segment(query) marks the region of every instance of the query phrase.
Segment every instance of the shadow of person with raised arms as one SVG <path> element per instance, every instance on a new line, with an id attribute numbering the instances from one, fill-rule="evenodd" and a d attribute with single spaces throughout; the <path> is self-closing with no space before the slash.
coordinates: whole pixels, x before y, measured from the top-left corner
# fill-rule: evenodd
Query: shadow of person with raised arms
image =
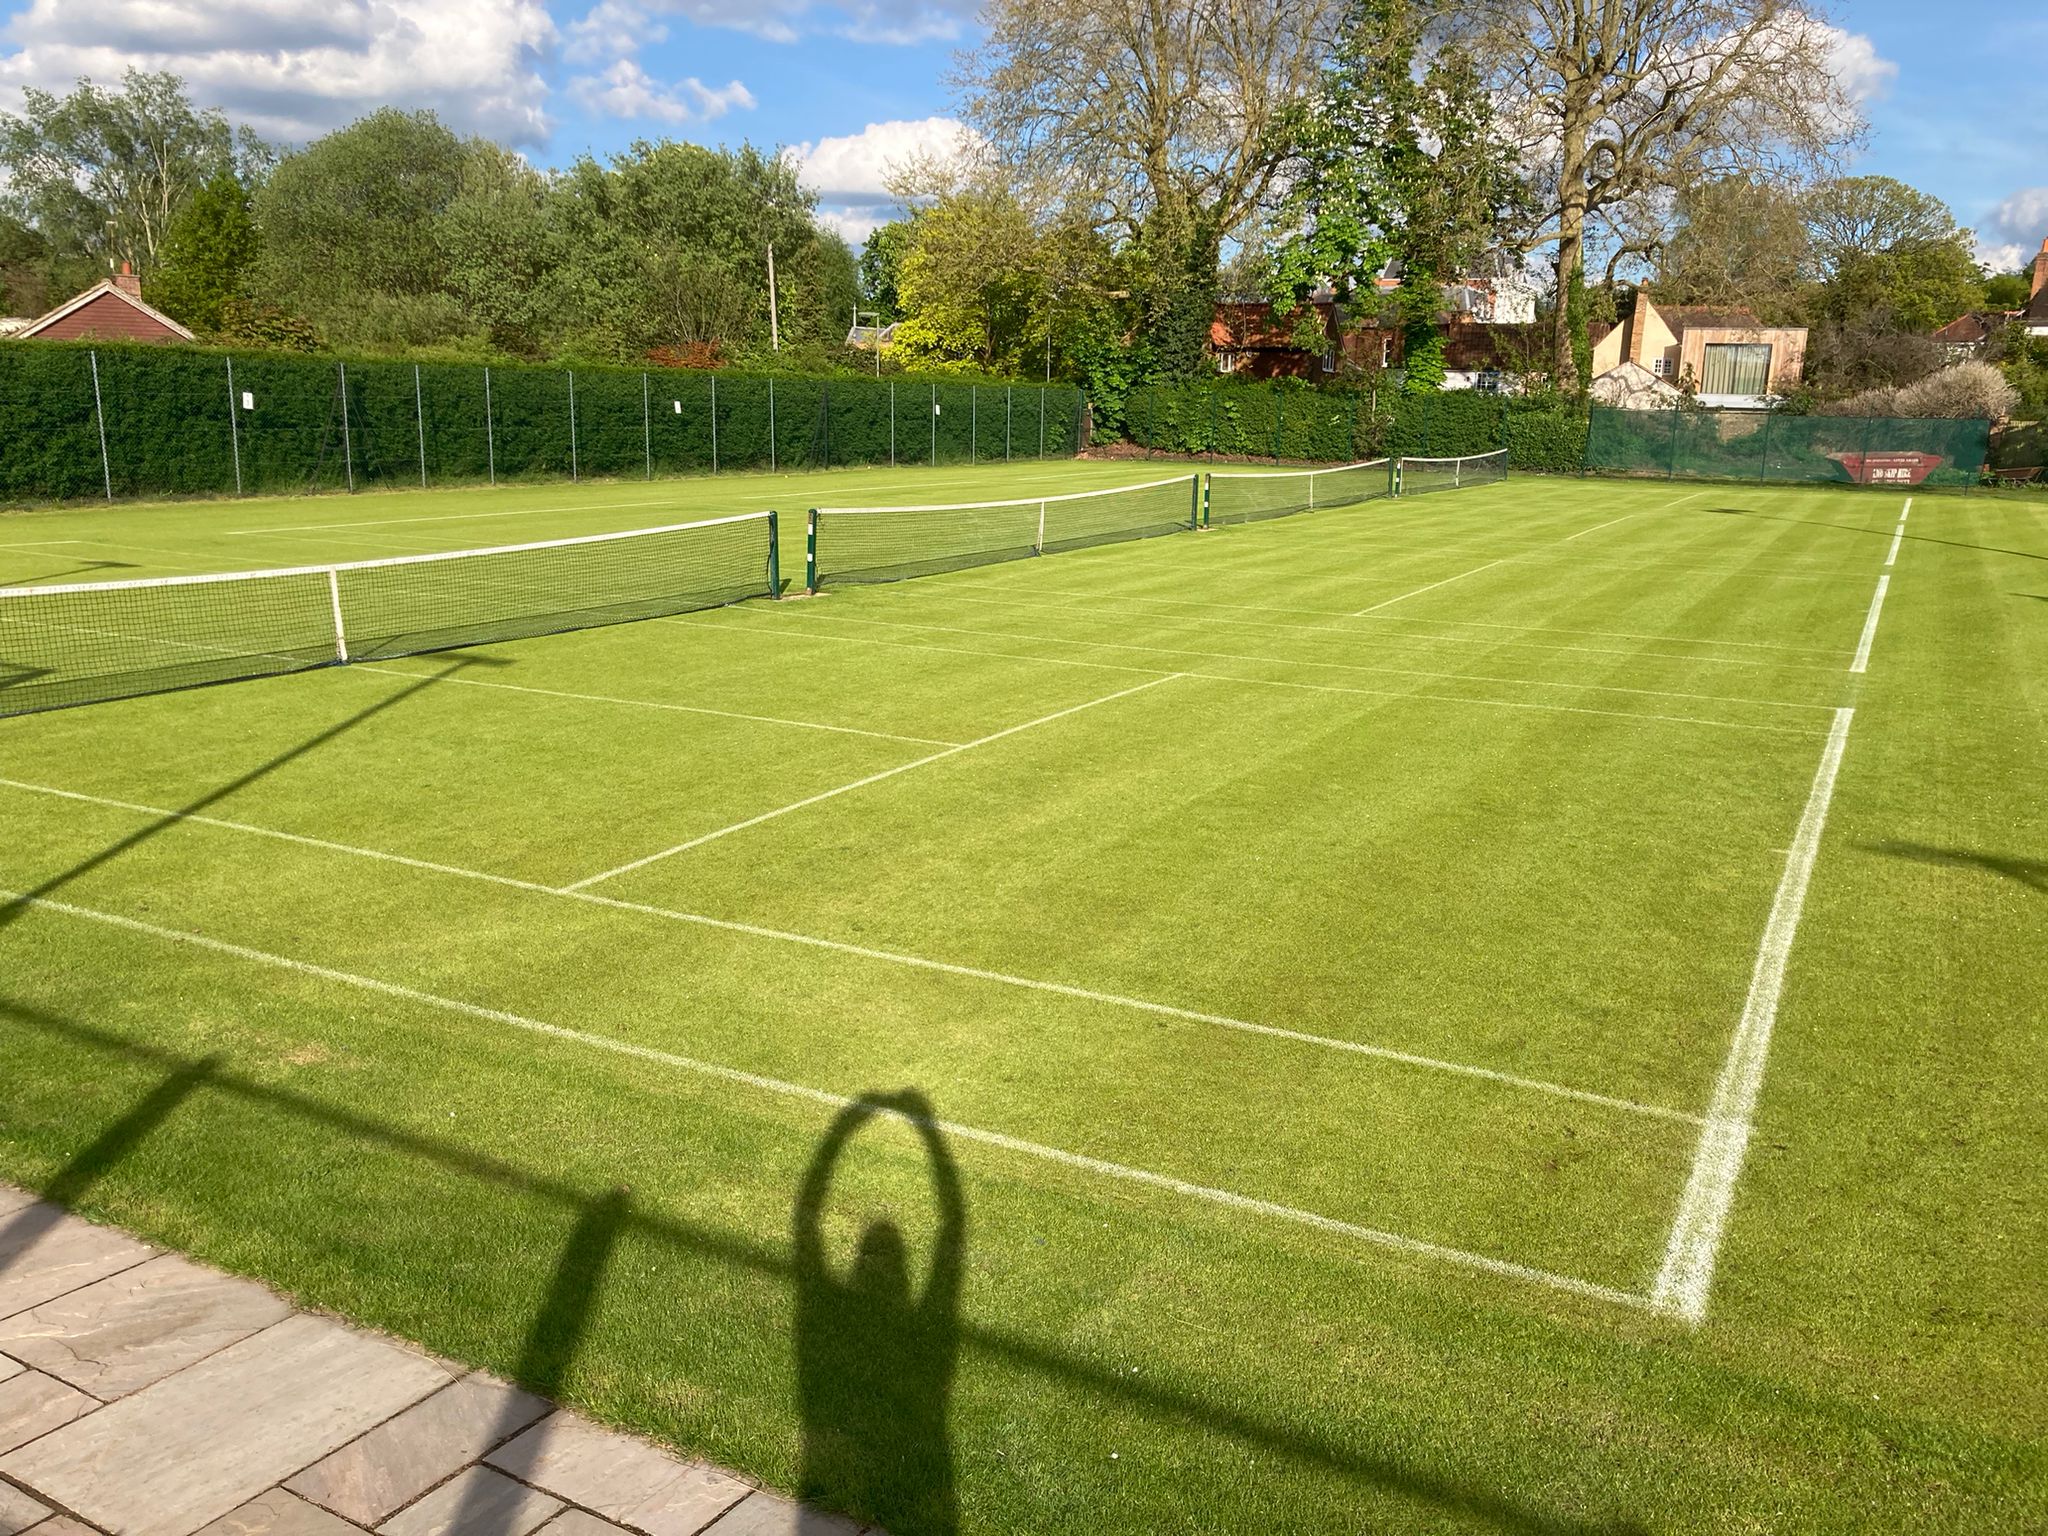
<path id="1" fill-rule="evenodd" d="M 803 1432 L 802 1495 L 878 1523 L 893 1536 L 953 1536 L 959 1525 L 948 1415 L 959 1342 L 959 1309 L 965 1237 L 965 1209 L 957 1169 L 921 1094 L 866 1095 L 838 1114 L 808 1168 L 796 1205 L 793 1238 L 797 1293 L 796 1350 Z M 881 1217 L 866 1225 L 850 1268 L 839 1273 L 828 1259 L 823 1231 L 824 1210 L 838 1163 L 858 1130 L 877 1116 L 899 1116 L 914 1127 L 925 1144 L 939 1220 L 921 1290 L 914 1287 L 910 1249 L 896 1221 Z"/>

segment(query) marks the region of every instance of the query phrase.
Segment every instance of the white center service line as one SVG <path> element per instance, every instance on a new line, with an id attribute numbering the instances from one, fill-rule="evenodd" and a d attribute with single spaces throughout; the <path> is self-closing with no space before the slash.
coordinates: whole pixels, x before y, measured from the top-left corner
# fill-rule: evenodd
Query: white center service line
<path id="1" fill-rule="evenodd" d="M 1878 627 L 1882 608 L 1888 587 L 1889 574 L 1882 574 L 1879 578 L 1855 654 L 1848 671 L 1853 674 L 1863 674 L 1867 672 L 1869 658 Z"/>
<path id="2" fill-rule="evenodd" d="M 1719 1077 L 1651 1297 L 1654 1307 L 1696 1325 L 1704 1319 L 1717 1257 L 1745 1158 L 1788 964 L 1854 712 L 1846 707 L 1838 710 L 1811 786 L 1761 941 L 1743 1013 Z"/>
<path id="3" fill-rule="evenodd" d="M 1103 704 L 1110 703 L 1183 676 L 1171 673 L 1000 731 L 944 749 L 696 837 L 561 888 L 564 893 L 577 893 L 616 877 L 649 866 L 727 836 L 836 797 Z"/>
<path id="4" fill-rule="evenodd" d="M 1900 515 L 1888 553 L 1884 563 L 1887 568 L 1893 565 L 1899 552 L 1907 519 L 1910 513 L 1912 499 L 1908 497 Z"/>
<path id="5" fill-rule="evenodd" d="M 27 904 L 51 912 L 463 1016 L 583 1048 L 618 1055 L 772 1095 L 840 1110 L 857 1102 L 844 1095 L 620 1039 L 595 1034 L 365 976 L 112 913 L 43 898 L 30 898 Z M 1647 1309 L 1651 1302 L 1640 1294 L 1474 1252 L 1357 1224 L 1317 1213 L 953 1121 L 917 1118 L 884 1111 L 957 1139 L 1074 1170 L 1274 1220 L 1284 1221 L 1387 1249 L 1635 1309 Z M 0 889 L 0 901 L 22 901 L 20 894 Z"/>

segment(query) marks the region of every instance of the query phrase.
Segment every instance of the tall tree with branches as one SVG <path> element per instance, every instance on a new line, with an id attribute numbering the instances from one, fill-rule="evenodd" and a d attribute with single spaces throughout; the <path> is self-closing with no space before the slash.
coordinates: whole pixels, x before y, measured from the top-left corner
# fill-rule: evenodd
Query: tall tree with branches
<path id="1" fill-rule="evenodd" d="M 1288 150 L 1281 130 L 1292 107 L 1316 88 L 1338 0 L 991 0 L 983 12 L 986 42 L 963 60 L 957 76 L 967 116 L 1008 169 L 1029 184 L 1028 201 L 1060 203 L 1133 255 L 1145 325 L 1163 373 L 1186 373 L 1202 367 L 1223 239 L 1243 227 L 1271 189 Z"/>
<path id="2" fill-rule="evenodd" d="M 1559 298 L 1552 341 L 1555 376 L 1567 388 L 1583 385 L 1587 362 L 1583 293 L 1587 243 L 1603 228 L 1623 223 L 1631 209 L 1721 176 L 1791 177 L 1824 165 L 1861 134 L 1861 118 L 1835 71 L 1831 56 L 1839 39 L 1811 0 L 1465 0 L 1454 23 L 1488 67 L 1501 108 L 1516 124 L 1539 215 L 1527 233 L 1528 245 L 1554 244 Z"/>

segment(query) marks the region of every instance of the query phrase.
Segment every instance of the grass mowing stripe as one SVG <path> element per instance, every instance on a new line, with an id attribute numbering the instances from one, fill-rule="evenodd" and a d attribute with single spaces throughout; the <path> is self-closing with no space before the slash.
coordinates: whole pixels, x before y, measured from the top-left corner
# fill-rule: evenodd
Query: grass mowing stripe
<path id="1" fill-rule="evenodd" d="M 0 777 L 3 788 L 238 833 L 545 896 L 582 902 L 626 912 L 891 964 L 1234 1030 L 1427 1070 L 1463 1076 L 1646 1117 L 1697 1125 L 1702 1117 L 1665 1106 L 1647 1104 L 1481 1066 L 1441 1059 L 1358 1041 L 1343 1040 L 1127 996 L 1031 978 L 632 901 L 588 891 L 566 890 L 518 878 L 243 822 Z"/>
<path id="2" fill-rule="evenodd" d="M 912 770 L 1067 717 L 1084 710 L 1115 701 L 1174 679 L 1178 674 L 1168 674 L 990 734 L 858 779 L 691 839 L 564 887 L 567 892 L 578 892 L 627 873 L 642 869 L 700 846 Z"/>
<path id="3" fill-rule="evenodd" d="M 1185 656 L 1289 666 L 1311 667 L 1515 687 L 1545 687 L 1739 704 L 1765 708 L 1813 710 L 1832 710 L 1833 705 L 1638 688 L 1593 683 L 1532 678 L 1502 678 L 1481 674 L 1431 671 L 1289 657 L 1198 650 L 1188 647 L 1150 646 L 1136 643 L 969 629 L 954 626 L 859 618 L 830 612 L 822 616 L 825 621 L 1050 644 L 1078 646 L 1181 657 Z M 1622 718 L 1661 718 L 1696 722 L 1696 717 L 1662 716 L 1626 711 L 1575 710 L 1583 713 L 1616 714 Z M 1511 701 L 1465 700 L 1453 696 L 1389 691 L 1388 696 L 1425 698 L 1455 702 L 1506 703 Z M 1187 670 L 1183 675 L 1215 678 L 1219 675 Z M 1526 702 L 1521 708 L 1568 707 Z M 1223 676 L 1226 681 L 1267 681 Z"/>
<path id="4" fill-rule="evenodd" d="M 837 1093 L 429 993 L 422 990 L 100 910 L 0 889 L 0 899 L 239 959 L 529 1032 L 549 1039 L 624 1056 L 836 1110 L 850 1108 L 859 1101 Z M 1494 1257 L 1368 1227 L 1238 1193 L 952 1121 L 908 1115 L 892 1109 L 885 1112 L 948 1136 L 1083 1172 L 1306 1227 L 1401 1252 L 1636 1309 L 1650 1308 L 1648 1297 Z"/>
<path id="5" fill-rule="evenodd" d="M 1719 1075 L 1663 1261 L 1650 1293 L 1656 1306 L 1696 1325 L 1704 1320 L 1716 1261 L 1746 1155 L 1787 968 L 1855 710 L 1845 707 L 1836 711 L 1764 930 L 1742 1016 Z"/>
<path id="6" fill-rule="evenodd" d="M 1866 674 L 1871 650 L 1876 635 L 1889 580 L 1889 574 L 1880 574 L 1854 657 L 1848 671 L 1853 674 Z"/>
<path id="7" fill-rule="evenodd" d="M 442 682 L 492 688 L 559 699 L 694 714 L 928 746 L 957 747 L 959 743 L 783 717 L 773 717 L 670 702 L 585 693 L 441 675 Z M 379 664 L 359 664 L 342 670 L 366 674 L 377 673 L 397 677 L 416 678 L 434 677 L 438 674 L 415 672 Z"/>

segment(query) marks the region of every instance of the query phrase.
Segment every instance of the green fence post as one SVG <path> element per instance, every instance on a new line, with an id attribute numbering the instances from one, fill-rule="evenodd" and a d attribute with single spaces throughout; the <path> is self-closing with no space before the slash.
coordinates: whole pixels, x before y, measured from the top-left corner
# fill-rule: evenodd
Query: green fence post
<path id="1" fill-rule="evenodd" d="M 779 598 L 780 592 L 779 559 L 779 525 L 777 512 L 772 508 L 767 511 L 769 543 L 767 570 L 768 578 L 768 594 L 772 599 Z"/>
<path id="2" fill-rule="evenodd" d="M 771 376 L 768 381 L 768 392 L 769 442 L 772 473 L 778 469 L 777 460 L 776 423 L 774 380 Z"/>
<path id="3" fill-rule="evenodd" d="M 420 370 L 419 365 L 414 364 L 415 384 L 416 423 L 418 439 L 420 474 L 420 482 L 423 489 L 427 486 L 426 448 L 424 434 L 423 405 Z"/>
<path id="4" fill-rule="evenodd" d="M 1679 407 L 1674 405 L 1671 410 L 1671 423 L 1670 442 L 1667 460 L 1667 480 L 1674 478 L 1678 453 L 1678 442 L 1680 419 L 1682 413 Z"/>
<path id="5" fill-rule="evenodd" d="M 970 463 L 978 463 L 979 457 L 978 446 L 978 386 L 970 385 Z"/>
<path id="6" fill-rule="evenodd" d="M 821 431 L 823 450 L 823 467 L 829 468 L 829 383 L 821 383 L 820 415 L 821 419 Z"/>
<path id="7" fill-rule="evenodd" d="M 352 448 L 348 392 L 345 362 L 338 362 L 339 385 L 341 397 L 346 481 L 348 491 L 353 492 Z"/>
<path id="8" fill-rule="evenodd" d="M 490 368 L 486 365 L 483 370 L 483 377 L 486 409 L 485 418 L 487 445 L 487 463 L 489 484 L 495 487 L 495 452 L 492 397 Z"/>
<path id="9" fill-rule="evenodd" d="M 938 411 L 938 403 L 936 399 L 936 386 L 935 381 L 930 387 L 931 462 L 934 468 L 937 463 L 936 442 Z"/>
<path id="10" fill-rule="evenodd" d="M 1760 481 L 1767 481 L 1770 477 L 1770 469 L 1769 446 L 1773 412 L 1767 409 L 1764 418 L 1758 477 Z"/>
<path id="11" fill-rule="evenodd" d="M 1038 458 L 1044 460 L 1046 449 L 1046 426 L 1047 392 L 1046 387 L 1040 386 L 1040 393 L 1038 419 L 1039 432 Z"/>
<path id="12" fill-rule="evenodd" d="M 710 379 L 710 411 L 711 472 L 715 475 L 718 471 L 718 422 L 716 402 L 716 377 L 715 372 Z"/>
<path id="13" fill-rule="evenodd" d="M 239 454 L 238 400 L 235 388 L 231 355 L 226 360 L 228 397 L 235 489 L 238 496 L 243 493 L 242 473 Z"/>
<path id="14" fill-rule="evenodd" d="M 1857 482 L 1866 486 L 1870 483 L 1870 451 L 1871 435 L 1876 417 L 1865 419 Z"/>
<path id="15" fill-rule="evenodd" d="M 112 503 L 111 470 L 107 447 L 104 412 L 96 350 L 89 350 L 89 358 L 93 388 L 98 438 L 102 459 L 106 501 Z"/>
<path id="16" fill-rule="evenodd" d="M 580 480 L 579 450 L 578 446 L 573 368 L 567 371 L 570 439 L 572 458 L 572 483 Z"/>
<path id="17" fill-rule="evenodd" d="M 646 468 L 646 479 L 652 480 L 651 447 L 651 408 L 649 376 L 644 369 L 642 374 L 643 390 L 643 444 Z"/>
<path id="18" fill-rule="evenodd" d="M 896 467 L 896 387 L 893 379 L 889 385 L 890 435 L 890 460 L 892 468 Z"/>
<path id="19" fill-rule="evenodd" d="M 1277 464 L 1280 460 L 1280 451 L 1284 434 L 1284 396 L 1276 389 L 1273 396 L 1274 404 L 1274 418 L 1273 461 Z"/>

